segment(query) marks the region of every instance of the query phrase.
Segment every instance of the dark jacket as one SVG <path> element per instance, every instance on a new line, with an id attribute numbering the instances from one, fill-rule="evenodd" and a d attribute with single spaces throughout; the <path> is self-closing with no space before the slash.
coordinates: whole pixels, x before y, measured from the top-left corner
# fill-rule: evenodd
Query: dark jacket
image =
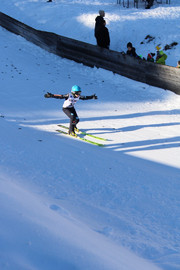
<path id="1" fill-rule="evenodd" d="M 134 57 L 138 57 L 138 54 L 137 56 L 136 51 L 134 47 L 133 46 L 131 50 L 127 50 L 127 55 Z"/>
<path id="2" fill-rule="evenodd" d="M 97 45 L 103 48 L 105 48 L 109 49 L 110 43 L 109 31 L 108 30 L 103 24 L 98 31 L 97 34 L 96 38 L 97 40 Z"/>
<path id="3" fill-rule="evenodd" d="M 94 34 L 97 39 L 97 33 L 103 24 L 104 20 L 105 19 L 101 16 L 97 16 L 95 20 L 95 27 Z"/>

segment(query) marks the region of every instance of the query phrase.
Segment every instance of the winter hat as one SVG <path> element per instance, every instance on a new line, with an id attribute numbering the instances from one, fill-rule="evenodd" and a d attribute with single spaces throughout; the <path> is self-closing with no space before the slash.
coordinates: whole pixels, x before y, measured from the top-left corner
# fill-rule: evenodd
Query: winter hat
<path id="1" fill-rule="evenodd" d="M 99 15 L 103 17 L 105 16 L 105 14 L 104 10 L 99 10 Z"/>
<path id="2" fill-rule="evenodd" d="M 130 42 L 128 43 L 127 44 L 127 49 L 128 47 L 132 48 L 132 43 Z"/>
<path id="3" fill-rule="evenodd" d="M 162 47 L 156 46 L 157 51 L 159 51 L 161 48 Z"/>
<path id="4" fill-rule="evenodd" d="M 161 55 L 165 54 L 164 53 L 162 50 L 158 53 Z"/>

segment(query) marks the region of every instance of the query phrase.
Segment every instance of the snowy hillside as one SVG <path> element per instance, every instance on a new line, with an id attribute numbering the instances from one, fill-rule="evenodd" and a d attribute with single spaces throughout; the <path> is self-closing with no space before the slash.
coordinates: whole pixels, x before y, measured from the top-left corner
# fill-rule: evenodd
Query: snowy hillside
<path id="1" fill-rule="evenodd" d="M 0 28 L 0 48 L 1 52 L 0 73 L 1 96 L 0 101 L 0 214 L 0 270 L 7 270 L 119 270 L 178 270 L 180 266 L 180 210 L 179 206 L 180 190 L 180 138 L 179 134 L 180 116 L 180 97 L 173 93 L 131 80 L 101 69 L 92 69 L 46 52 L 23 39 Z M 150 30 L 158 38 L 159 29 L 151 26 L 146 33 L 145 27 L 153 16 L 155 26 L 166 22 L 168 37 L 161 32 L 163 44 L 179 39 L 179 33 L 174 31 L 179 29 L 180 1 L 172 1 L 172 5 L 155 6 L 152 10 L 136 9 L 124 9 L 115 5 L 111 2 L 68 1 L 51 3 L 35 0 L 24 1 L 16 0 L 8 1 L 2 0 L 1 11 L 35 27 L 80 39 L 88 42 L 95 43 L 93 36 L 93 20 L 100 7 L 107 10 L 110 31 L 118 27 L 121 20 L 121 27 L 126 26 L 129 31 L 124 31 L 123 51 L 127 40 L 133 37 L 132 43 L 137 39 L 132 35 L 134 24 L 121 19 L 144 15 L 142 32 L 138 38 L 139 43 Z M 56 132 L 57 124 L 64 124 L 68 127 L 68 120 L 62 111 L 62 100 L 45 99 L 44 94 L 48 91 L 55 93 L 68 93 L 74 84 L 80 85 L 84 95 L 96 93 L 99 100 L 78 101 L 76 108 L 80 118 L 79 128 L 93 134 L 107 139 L 103 148 L 64 136 Z M 174 66 L 179 56 L 179 45 L 169 52 L 169 60 Z M 80 22 L 76 28 L 71 26 L 78 22 L 77 18 L 83 18 L 84 14 L 90 14 L 85 21 L 91 24 L 90 28 Z M 119 42 L 113 35 L 112 47 L 117 50 Z M 150 49 L 156 44 L 146 44 L 143 49 Z M 135 21 L 140 29 L 140 19 Z M 116 15 L 118 20 L 111 21 Z"/>
<path id="2" fill-rule="evenodd" d="M 1 0 L 1 11 L 27 24 L 40 30 L 50 31 L 58 34 L 76 39 L 93 44 L 97 44 L 94 35 L 94 26 L 95 18 L 98 14 L 99 9 L 104 9 L 106 13 L 105 19 L 110 33 L 111 42 L 110 47 L 112 50 L 123 51 L 127 50 L 126 46 L 129 41 L 131 41 L 137 50 L 138 54 L 146 58 L 148 53 L 156 51 L 155 47 L 159 45 L 163 48 L 167 45 L 179 43 L 171 48 L 173 49 L 165 51 L 168 56 L 166 63 L 167 65 L 176 66 L 180 52 L 180 5 L 179 0 L 172 0 L 170 5 L 166 4 L 166 0 L 162 0 L 163 4 L 159 4 L 155 3 L 154 7 L 148 10 L 144 9 L 145 5 L 140 0 L 139 9 L 133 8 L 134 4 L 134 0 L 129 0 L 130 4 L 130 8 L 123 8 L 123 5 L 117 5 L 115 0 L 81 0 L 77 1 L 67 0 L 55 0 L 51 3 L 48 3 L 44 0 L 29 0 L 25 1 L 21 0 L 13 0 L 9 1 L 5 0 Z M 151 36 L 151 39 L 146 39 L 147 36 Z"/>

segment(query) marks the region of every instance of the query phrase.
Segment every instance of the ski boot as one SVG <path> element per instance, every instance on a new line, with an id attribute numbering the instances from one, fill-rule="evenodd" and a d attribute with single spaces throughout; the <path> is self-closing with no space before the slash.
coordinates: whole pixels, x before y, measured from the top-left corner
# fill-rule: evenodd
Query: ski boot
<path id="1" fill-rule="evenodd" d="M 77 134 L 73 131 L 72 131 L 68 133 L 70 136 L 77 137 Z"/>
<path id="2" fill-rule="evenodd" d="M 78 133 L 81 131 L 76 127 L 75 126 L 75 131 Z"/>

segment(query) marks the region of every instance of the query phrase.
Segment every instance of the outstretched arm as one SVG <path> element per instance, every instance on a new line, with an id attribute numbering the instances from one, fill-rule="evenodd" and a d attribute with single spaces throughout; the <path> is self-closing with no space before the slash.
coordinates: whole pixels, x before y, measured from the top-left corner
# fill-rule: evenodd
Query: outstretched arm
<path id="1" fill-rule="evenodd" d="M 48 92 L 43 96 L 46 98 L 51 98 L 62 99 L 66 99 L 68 96 L 68 94 L 63 95 L 53 94 Z"/>
<path id="2" fill-rule="evenodd" d="M 80 99 L 83 100 L 96 99 L 97 99 L 97 96 L 94 94 L 90 96 L 80 96 L 79 100 Z"/>

